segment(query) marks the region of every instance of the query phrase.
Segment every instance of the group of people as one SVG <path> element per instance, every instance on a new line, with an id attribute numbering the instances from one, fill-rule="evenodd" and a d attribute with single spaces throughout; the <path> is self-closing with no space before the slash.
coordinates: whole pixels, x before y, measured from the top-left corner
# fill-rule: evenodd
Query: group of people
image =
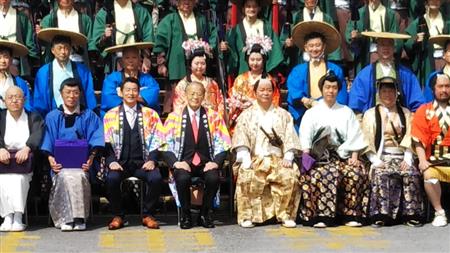
<path id="1" fill-rule="evenodd" d="M 94 22 L 74 9 L 72 0 L 58 0 L 56 9 L 35 30 L 48 62 L 37 70 L 32 87 L 16 73 L 26 76 L 26 62 L 35 54 L 26 41 L 33 38 L 30 27 L 4 34 L 2 29 L 16 29 L 8 23 L 22 17 L 22 24 L 30 24 L 6 1 L 0 1 L 4 16 L 1 22 L 0 59 L 0 139 L 0 214 L 4 219 L 0 231 L 20 231 L 26 228 L 22 222 L 34 160 L 49 168 L 52 182 L 48 206 L 54 225 L 63 231 L 84 230 L 90 209 L 92 171 L 99 168 L 96 163 L 101 155 L 104 159 L 106 193 L 113 218 L 107 226 L 112 230 L 121 228 L 127 224 L 121 196 L 121 182 L 128 177 L 139 177 L 145 185 L 142 225 L 152 229 L 160 228 L 155 214 L 163 183 L 158 161 L 165 161 L 173 178 L 181 210 L 180 228 L 188 229 L 194 226 L 191 211 L 191 186 L 193 177 L 201 177 L 204 192 L 197 224 L 207 228 L 215 227 L 211 213 L 220 182 L 220 171 L 226 158 L 232 159 L 236 185 L 237 221 L 240 226 L 246 228 L 274 219 L 289 228 L 295 227 L 299 219 L 303 224 L 321 228 L 341 223 L 354 227 L 369 223 L 378 226 L 390 225 L 402 221 L 410 226 L 422 226 L 424 210 L 423 187 L 435 211 L 433 226 L 445 226 L 448 220 L 442 207 L 440 182 L 450 182 L 449 138 L 447 134 L 450 122 L 450 37 L 445 29 L 449 24 L 439 12 L 440 0 L 428 0 L 424 18 L 429 30 L 408 35 L 386 27 L 391 23 L 395 27 L 395 15 L 379 1 L 372 0 L 359 11 L 362 18 L 354 25 L 350 41 L 359 46 L 359 59 L 363 59 L 349 90 L 344 72 L 337 61 L 343 38 L 319 7 L 318 2 L 305 0 L 305 9 L 297 13 L 295 26 L 284 31 L 289 34 L 281 40 L 268 23 L 258 17 L 262 7 L 267 7 L 267 1 L 251 0 L 231 1 L 242 10 L 243 18 L 228 34 L 226 41 L 219 38 L 216 25 L 194 11 L 195 0 L 177 0 L 177 10 L 163 17 L 154 34 L 149 12 L 133 0 L 115 0 L 97 13 Z M 412 38 L 414 49 L 421 40 L 429 43 L 431 67 L 425 73 L 419 68 L 413 71 L 395 59 Z M 104 78 L 99 111 L 97 104 L 88 52 L 90 47 L 101 51 L 105 61 L 105 70 L 111 72 Z M 170 111 L 163 124 L 159 102 L 159 85 L 149 73 L 151 51 L 156 56 L 157 73 L 168 78 L 172 91 L 166 98 L 163 111 Z M 276 70 L 284 63 L 284 49 L 296 65 L 287 76 L 287 110 L 281 108 L 280 77 Z M 221 77 L 206 77 L 212 59 L 226 60 L 226 70 L 237 75 L 227 91 Z"/>

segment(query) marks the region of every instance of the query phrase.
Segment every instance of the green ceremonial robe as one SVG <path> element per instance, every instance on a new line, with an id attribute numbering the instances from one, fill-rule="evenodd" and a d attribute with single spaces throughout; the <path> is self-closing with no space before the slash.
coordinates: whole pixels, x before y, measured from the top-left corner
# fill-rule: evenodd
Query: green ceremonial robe
<path id="1" fill-rule="evenodd" d="M 354 43 L 358 49 L 356 54 L 354 50 L 350 50 L 350 52 L 354 58 L 356 65 L 356 74 L 364 67 L 370 63 L 370 45 L 371 39 L 367 37 L 361 35 Z M 359 33 L 370 30 L 370 20 L 368 6 L 367 4 L 359 9 L 359 13 L 360 19 L 356 23 L 356 29 Z M 399 33 L 399 28 L 398 23 L 396 19 L 395 12 L 388 7 L 386 7 L 386 11 L 384 27 L 384 31 L 386 32 Z M 347 25 L 346 32 L 346 40 L 349 45 L 349 49 L 352 49 L 351 42 L 351 33 L 354 28 L 354 22 L 350 21 Z M 397 56 L 400 56 L 402 48 L 402 42 L 399 40 L 395 40 L 395 51 Z"/>
<path id="2" fill-rule="evenodd" d="M 245 29 L 242 21 L 232 29 L 228 32 L 227 39 L 230 49 L 232 55 L 237 57 L 228 57 L 228 72 L 236 76 L 248 71 L 249 69 L 247 62 L 245 58 L 245 52 L 242 51 L 245 46 L 245 40 L 246 36 L 243 32 L 245 33 Z M 276 68 L 280 64 L 283 62 L 283 55 L 281 45 L 278 37 L 273 31 L 271 24 L 265 21 L 263 27 L 264 34 L 270 38 L 273 42 L 272 49 L 269 53 L 266 63 L 266 71 L 269 72 Z"/>
<path id="3" fill-rule="evenodd" d="M 28 50 L 28 55 L 20 58 L 20 76 L 28 76 L 31 74 L 30 59 L 39 60 L 39 52 L 34 40 L 33 33 L 34 29 L 28 17 L 22 11 L 17 11 L 16 18 L 16 41 L 26 46 Z M 7 40 L 9 38 L 4 38 Z"/>
<path id="4" fill-rule="evenodd" d="M 132 3 L 132 6 L 134 14 L 134 18 L 136 26 L 136 30 L 129 36 L 134 36 L 135 42 L 155 42 L 154 37 L 152 21 L 151 17 L 147 10 L 139 4 Z M 95 17 L 93 28 L 92 36 L 90 42 L 89 48 L 97 48 L 101 53 L 105 48 L 113 46 L 117 43 L 111 39 L 103 40 L 103 37 L 106 25 L 107 17 L 108 13 L 106 9 L 102 7 L 98 12 Z M 112 10 L 110 14 L 114 17 L 114 10 Z M 101 54 L 104 56 L 106 54 Z M 114 35 L 111 37 L 115 37 Z"/>
<path id="5" fill-rule="evenodd" d="M 184 50 L 181 46 L 183 42 L 189 39 L 185 32 L 183 23 L 177 10 L 174 12 L 169 14 L 162 19 L 159 24 L 157 30 L 155 46 L 153 50 L 155 54 L 165 53 L 165 57 L 168 65 L 168 70 L 169 80 L 173 81 L 183 79 L 186 75 L 186 62 Z M 212 23 L 207 21 L 205 17 L 194 12 L 196 21 L 197 33 L 196 35 L 197 39 L 201 39 L 208 42 L 214 53 L 217 46 L 217 33 L 216 26 Z"/>
<path id="6" fill-rule="evenodd" d="M 416 43 L 416 38 L 418 31 L 418 25 L 420 21 L 417 17 L 406 29 L 405 32 L 410 35 L 411 35 L 411 39 L 409 39 L 404 43 L 404 47 L 409 57 L 412 61 L 412 70 L 416 75 L 422 87 L 424 86 L 428 77 L 432 72 L 436 71 L 435 67 L 433 54 L 434 52 L 434 45 L 428 43 L 428 39 L 426 39 L 421 43 Z M 444 23 L 444 26 L 442 34 L 450 34 L 450 22 Z M 429 33 L 427 25 L 425 28 L 425 38 L 429 38 Z"/>
<path id="7" fill-rule="evenodd" d="M 93 27 L 92 21 L 90 17 L 77 11 L 78 13 L 78 22 L 79 32 L 87 37 L 90 42 L 92 35 L 92 25 Z M 47 28 L 53 28 L 53 27 L 57 28 L 58 26 L 57 9 L 53 9 L 47 16 L 45 16 L 41 22 L 42 29 Z M 83 60 L 85 65 L 89 66 L 88 50 L 97 50 L 92 44 L 88 44 L 81 50 L 82 52 Z M 47 63 L 54 59 L 50 49 L 50 45 L 46 45 L 44 56 L 44 63 Z"/>

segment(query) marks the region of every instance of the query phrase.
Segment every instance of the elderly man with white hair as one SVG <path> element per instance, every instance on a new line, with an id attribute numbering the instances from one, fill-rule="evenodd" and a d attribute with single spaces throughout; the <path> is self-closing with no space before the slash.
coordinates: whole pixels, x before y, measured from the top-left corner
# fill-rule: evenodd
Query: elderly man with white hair
<path id="1" fill-rule="evenodd" d="M 7 109 L 0 112 L 0 215 L 5 219 L 0 227 L 0 231 L 21 231 L 25 229 L 25 225 L 22 222 L 22 217 L 26 205 L 26 201 L 32 174 L 31 160 L 32 158 L 32 152 L 38 149 L 42 139 L 44 127 L 43 119 L 36 113 L 29 113 L 24 110 L 25 97 L 22 89 L 16 86 L 12 86 L 7 89 L 5 97 L 5 102 Z"/>

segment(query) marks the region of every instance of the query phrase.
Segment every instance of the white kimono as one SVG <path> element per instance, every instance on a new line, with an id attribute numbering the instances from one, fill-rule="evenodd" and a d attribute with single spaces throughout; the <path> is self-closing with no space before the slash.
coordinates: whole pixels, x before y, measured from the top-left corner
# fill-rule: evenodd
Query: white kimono
<path id="1" fill-rule="evenodd" d="M 359 151 L 367 147 L 367 144 L 364 139 L 358 120 L 352 110 L 348 107 L 340 104 L 336 102 L 331 108 L 322 100 L 320 100 L 317 105 L 306 111 L 301 123 L 299 132 L 301 145 L 303 150 L 311 149 L 314 136 L 321 127 L 330 127 L 331 133 L 331 143 L 339 147 L 336 150 L 341 159 L 348 159 L 353 151 Z"/>

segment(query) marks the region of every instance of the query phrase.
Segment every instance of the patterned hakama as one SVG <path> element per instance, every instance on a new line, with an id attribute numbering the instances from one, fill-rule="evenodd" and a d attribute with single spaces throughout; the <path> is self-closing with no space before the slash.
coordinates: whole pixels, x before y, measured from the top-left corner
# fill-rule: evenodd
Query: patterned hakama
<path id="1" fill-rule="evenodd" d="M 330 162 L 326 164 L 321 164 L 315 167 L 305 174 L 301 175 L 300 180 L 302 195 L 302 200 L 300 204 L 300 217 L 306 224 L 311 225 L 320 222 L 332 221 L 336 216 L 341 215 L 348 220 L 358 220 L 367 216 L 368 208 L 369 185 L 368 176 L 364 168 L 360 167 L 348 166 L 347 163 L 336 158 L 331 158 Z"/>
<path id="2" fill-rule="evenodd" d="M 387 166 L 384 168 L 374 168 L 371 172 L 371 185 L 370 208 L 370 215 L 373 221 L 379 220 L 384 221 L 388 218 L 395 220 L 399 215 L 399 211 L 404 218 L 414 219 L 418 219 L 423 215 L 424 211 L 422 188 L 422 181 L 420 173 L 413 165 L 406 170 L 401 172 L 400 165 L 403 160 L 403 155 L 382 155 L 382 159 Z"/>
<path id="3" fill-rule="evenodd" d="M 74 218 L 81 218 L 85 220 L 87 219 L 89 215 L 91 196 L 90 184 L 89 181 L 88 174 L 79 169 L 63 169 L 53 177 L 53 183 L 49 199 L 49 211 L 56 228 L 58 228 L 63 224 L 74 222 Z"/>
<path id="4" fill-rule="evenodd" d="M 236 194 L 238 221 L 239 225 L 243 220 L 249 220 L 255 223 L 261 223 L 274 217 L 279 221 L 290 219 L 295 220 L 300 199 L 300 195 L 298 182 L 299 170 L 295 165 L 291 168 L 286 168 L 281 166 L 282 159 L 275 156 L 269 157 L 254 159 L 252 168 L 248 169 L 239 168 L 237 184 L 236 185 Z"/>

